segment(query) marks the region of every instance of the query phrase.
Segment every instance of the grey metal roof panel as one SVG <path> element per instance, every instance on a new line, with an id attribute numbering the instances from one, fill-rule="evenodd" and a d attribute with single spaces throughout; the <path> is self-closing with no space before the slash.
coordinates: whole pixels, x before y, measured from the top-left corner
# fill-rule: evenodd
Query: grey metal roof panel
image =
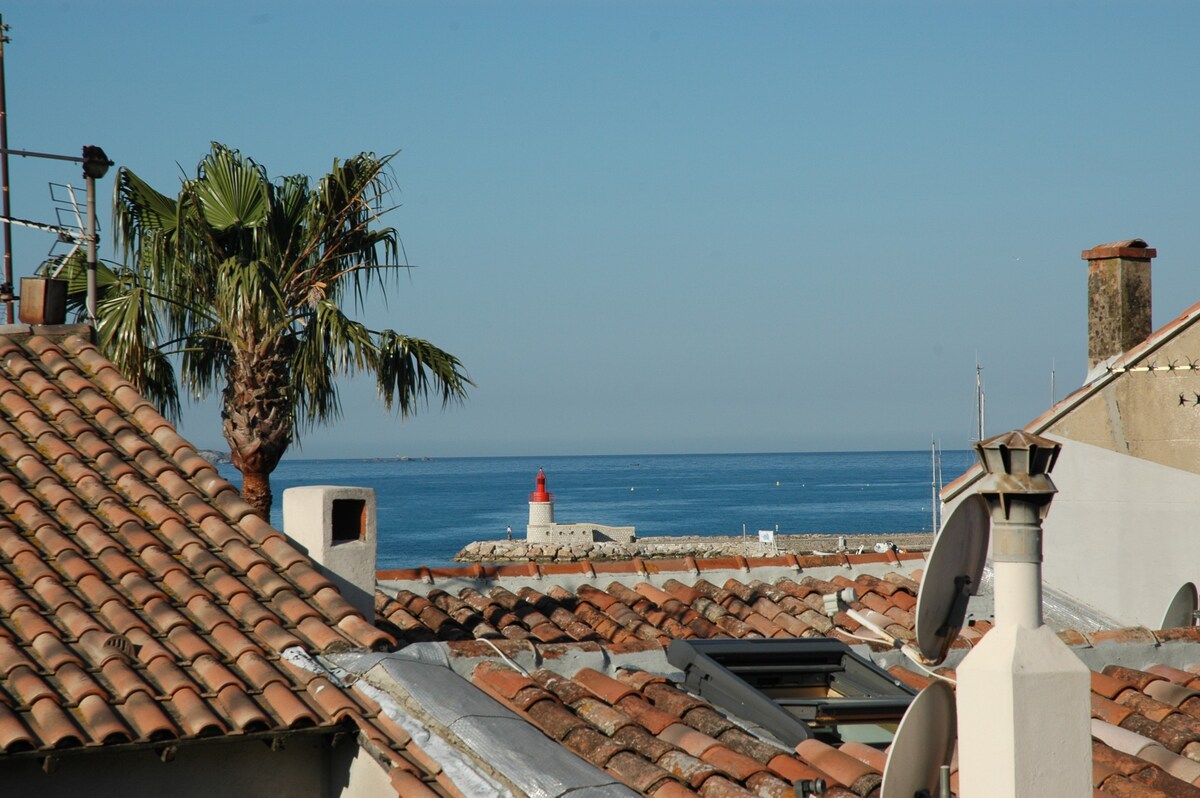
<path id="1" fill-rule="evenodd" d="M 558 798 L 569 795 L 574 798 L 632 798 L 638 795 L 613 777 L 580 758 L 449 668 L 444 652 L 438 646 L 427 646 L 408 654 L 376 655 L 351 655 L 332 657 L 340 667 L 357 673 L 369 683 L 395 697 L 406 707 L 419 710 L 431 728 L 441 727 L 455 737 L 459 745 L 474 754 L 494 772 L 524 794 L 536 798 Z"/>

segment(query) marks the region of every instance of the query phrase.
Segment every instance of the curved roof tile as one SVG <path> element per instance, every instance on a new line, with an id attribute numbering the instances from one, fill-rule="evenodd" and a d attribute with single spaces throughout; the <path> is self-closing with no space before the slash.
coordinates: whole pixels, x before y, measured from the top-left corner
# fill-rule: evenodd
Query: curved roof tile
<path id="1" fill-rule="evenodd" d="M 383 731 L 376 707 L 323 677 L 294 667 L 280 655 L 297 645 L 310 653 L 387 647 L 393 639 L 367 622 L 281 533 L 257 517 L 228 482 L 144 400 L 88 340 L 77 334 L 14 333 L 0 334 L 0 663 L 0 755 L 122 744 L 195 739 L 230 733 L 278 732 L 307 727 L 357 723 L 407 790 L 442 797 L 459 794 L 444 773 L 399 730 Z"/>

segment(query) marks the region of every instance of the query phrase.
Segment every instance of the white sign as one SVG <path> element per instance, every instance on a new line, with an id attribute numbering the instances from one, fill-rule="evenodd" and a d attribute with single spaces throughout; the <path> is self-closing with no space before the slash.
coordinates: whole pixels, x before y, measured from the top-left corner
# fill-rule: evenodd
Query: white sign
<path id="1" fill-rule="evenodd" d="M 758 533 L 759 542 L 765 544 L 770 544 L 774 543 L 774 530 L 759 530 Z"/>

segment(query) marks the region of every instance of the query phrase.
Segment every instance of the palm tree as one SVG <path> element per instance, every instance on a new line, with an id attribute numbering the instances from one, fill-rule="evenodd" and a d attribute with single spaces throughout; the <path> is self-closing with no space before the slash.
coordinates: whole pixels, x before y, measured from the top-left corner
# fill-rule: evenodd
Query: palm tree
<path id="1" fill-rule="evenodd" d="M 273 502 L 269 475 L 300 432 L 341 415 L 336 377 L 358 372 L 373 373 L 383 403 L 406 417 L 433 394 L 445 405 L 463 400 L 471 383 L 459 359 L 426 341 L 387 330 L 373 330 L 345 314 L 346 304 L 360 310 L 368 289 L 386 290 L 386 277 L 405 267 L 397 231 L 378 224 L 392 184 L 388 167 L 391 157 L 363 153 L 339 163 L 313 186 L 303 175 L 270 180 L 264 168 L 238 151 L 214 142 L 192 178 L 185 178 L 175 199 L 155 190 L 126 167 L 117 171 L 114 200 L 114 226 L 126 266 L 100 266 L 97 336 L 104 351 L 143 394 L 155 401 L 168 418 L 179 419 L 180 383 L 196 397 L 221 387 L 223 430 L 233 462 L 243 475 L 242 496 L 266 519 Z M 73 301 L 81 302 L 85 277 L 77 258 L 67 265 Z M 178 382 L 171 362 L 177 354 L 181 375 Z"/>

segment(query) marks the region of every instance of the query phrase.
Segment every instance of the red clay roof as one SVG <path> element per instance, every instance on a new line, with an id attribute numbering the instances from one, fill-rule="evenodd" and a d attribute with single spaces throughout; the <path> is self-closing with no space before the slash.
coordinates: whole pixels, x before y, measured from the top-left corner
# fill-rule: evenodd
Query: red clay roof
<path id="1" fill-rule="evenodd" d="M 614 644 L 577 643 L 540 645 L 542 668 L 525 673 L 509 665 L 500 655 L 519 656 L 529 645 L 521 641 L 499 641 L 494 648 L 472 640 L 449 643 L 452 656 L 483 660 L 471 672 L 472 682 L 542 731 L 548 737 L 650 798 L 700 796 L 791 796 L 794 780 L 824 778 L 829 785 L 828 798 L 855 798 L 876 796 L 887 752 L 852 741 L 834 746 L 813 739 L 789 751 L 754 737 L 716 708 L 663 675 L 619 666 L 611 675 L 584 667 L 568 676 L 558 670 L 560 658 L 571 648 L 602 646 L 616 655 L 657 648 L 653 641 Z M 1092 694 L 1094 787 L 1097 795 L 1142 798 L 1174 796 L 1200 797 L 1200 665 L 1182 670 L 1159 664 L 1142 671 L 1112 665 L 1093 675 Z M 895 665 L 891 674 L 918 690 L 929 683 L 929 676 Z M 957 772 L 952 773 L 952 787 L 957 790 Z M 953 670 L 941 670 L 940 674 L 953 678 Z"/>
<path id="2" fill-rule="evenodd" d="M 666 579 L 661 588 L 644 581 L 631 588 L 613 580 L 606 585 L 601 575 L 571 591 L 550 583 L 542 591 L 525 585 L 513 593 L 497 581 L 485 594 L 469 587 L 452 596 L 434 583 L 420 594 L 408 589 L 397 590 L 394 597 L 376 593 L 378 623 L 403 645 L 414 642 L 484 638 L 530 639 L 542 643 L 589 641 L 612 643 L 645 640 L 665 645 L 673 639 L 724 637 L 745 638 L 831 636 L 856 644 L 863 629 L 859 622 L 844 612 L 829 618 L 824 614 L 822 595 L 853 586 L 859 597 L 848 605 L 905 643 L 913 639 L 917 582 L 896 572 L 888 572 L 882 579 L 861 573 L 853 582 L 840 574 L 826 581 L 796 574 L 796 579 L 782 578 L 768 584 L 747 576 L 746 581 L 728 577 L 720 586 L 682 570 L 677 577 Z M 595 571 L 618 563 L 594 563 Z M 924 555 L 900 555 L 921 562 Z"/>
<path id="3" fill-rule="evenodd" d="M 438 786 L 439 770 L 411 763 L 407 738 L 385 733 L 373 703 L 281 658 L 284 650 L 298 648 L 310 654 L 389 646 L 393 640 L 365 620 L 284 536 L 254 514 L 235 489 L 131 387 L 89 341 L 79 335 L 11 334 L 0 335 L 0 599 L 0 757 L 25 752 L 272 732 L 355 723 L 399 769 L 445 795 L 454 793 Z"/>
<path id="4" fill-rule="evenodd" d="M 561 573 L 598 572 L 571 591 L 554 584 L 508 588 L 509 578 L 529 577 L 528 565 L 489 569 L 493 580 L 450 593 L 438 586 L 453 577 L 479 577 L 481 567 L 403 572 L 415 581 L 392 597 L 376 594 L 380 624 L 392 630 L 399 644 L 447 640 L 453 656 L 484 659 L 471 673 L 472 682 L 518 713 L 550 737 L 646 796 L 791 796 L 791 781 L 802 778 L 825 778 L 831 798 L 875 795 L 886 756 L 882 751 L 852 742 L 835 748 L 813 740 L 787 752 L 749 735 L 713 707 L 660 674 L 624 669 L 609 675 L 586 669 L 571 673 L 559 664 L 571 650 L 603 648 L 615 655 L 657 649 L 676 639 L 724 637 L 744 638 L 829 636 L 850 643 L 863 642 L 849 635 L 872 636 L 845 612 L 825 617 L 822 596 L 854 586 L 859 598 L 849 606 L 904 642 L 912 638 L 915 600 L 922 571 L 821 579 L 801 573 L 769 582 L 754 579 L 753 561 L 744 578 L 727 578 L 719 586 L 705 578 L 704 569 L 661 568 L 661 588 L 642 580 L 629 587 L 602 574 L 635 574 L 628 562 L 561 565 Z M 1098 796 L 1200 798 L 1200 652 L 1196 663 L 1182 670 L 1156 664 L 1144 672 L 1110 665 L 1094 675 L 1092 699 L 1094 784 Z M 1068 645 L 1143 644 L 1152 651 L 1175 642 L 1200 643 L 1200 628 L 1152 631 L 1139 627 L 1088 633 L 1066 630 L 1059 635 Z M 523 674 L 500 659 L 501 651 L 515 659 L 533 643 L 542 669 Z M 891 675 L 918 690 L 931 679 L 912 666 L 892 666 Z M 982 619 L 964 628 L 954 647 L 970 648 L 992 627 Z M 936 673 L 954 679 L 954 670 L 940 667 Z M 663 567 L 647 560 L 641 573 Z M 808 565 L 836 565 L 836 558 Z"/>

